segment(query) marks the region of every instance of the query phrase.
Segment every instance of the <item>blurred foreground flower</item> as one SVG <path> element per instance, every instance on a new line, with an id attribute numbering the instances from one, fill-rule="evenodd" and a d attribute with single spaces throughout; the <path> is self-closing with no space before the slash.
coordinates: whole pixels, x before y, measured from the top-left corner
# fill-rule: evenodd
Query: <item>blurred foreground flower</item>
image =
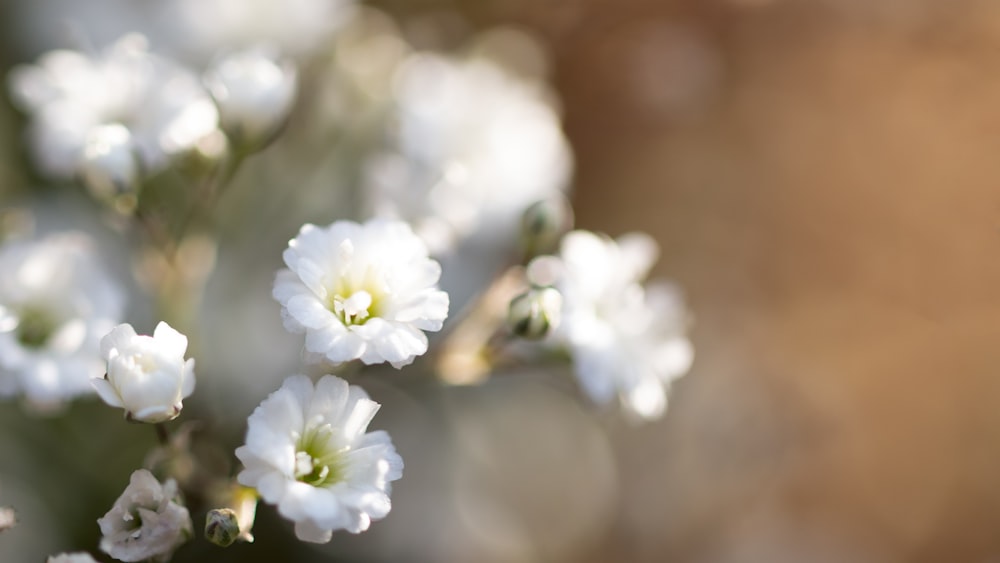
<path id="1" fill-rule="evenodd" d="M 448 312 L 448 295 L 436 287 L 441 271 L 439 264 L 428 257 L 427 248 L 404 222 L 373 220 L 363 224 L 343 220 L 324 228 L 308 224 L 302 227 L 297 237 L 290 241 L 283 257 L 288 269 L 277 274 L 273 295 L 281 304 L 285 327 L 292 332 L 306 332 L 306 351 L 337 363 L 358 359 L 367 364 L 390 362 L 396 369 L 406 365 L 427 351 L 428 341 L 423 331 L 439 331 Z"/>
<path id="2" fill-rule="evenodd" d="M 116 559 L 127 562 L 143 561 L 149 559 L 168 560 L 176 548 L 193 536 L 191 520 L 187 509 L 175 502 L 174 498 L 177 494 L 177 485 L 172 479 L 161 485 L 148 470 L 140 469 L 132 473 L 130 483 L 109 512 L 98 521 L 103 537 L 100 543 L 101 549 Z"/>
<path id="3" fill-rule="evenodd" d="M 402 477 L 403 462 L 385 431 L 366 432 L 369 423 L 379 408 L 360 387 L 348 385 L 346 381 L 331 375 L 324 376 L 314 385 L 306 376 L 296 375 L 287 379 L 279 390 L 273 393 L 261 403 L 249 418 L 246 444 L 235 451 L 245 468 L 237 477 L 241 484 L 256 488 L 264 500 L 275 505 L 283 516 L 296 522 L 295 531 L 298 539 L 322 544 L 330 540 L 334 530 L 344 529 L 354 534 L 368 529 L 371 521 L 385 517 L 390 510 L 391 482 Z"/>
<path id="4" fill-rule="evenodd" d="M 108 405 L 125 409 L 127 419 L 150 423 L 164 422 L 178 416 L 182 408 L 182 400 L 193 392 L 195 384 L 194 371 L 194 359 L 183 360 L 188 343 L 187 338 L 164 322 L 160 322 L 156 327 L 152 336 L 138 335 L 130 324 L 123 324 L 116 327 L 100 341 L 101 356 L 108 362 L 104 378 L 93 378 L 92 382 L 99 395 Z"/>
<path id="5" fill-rule="evenodd" d="M 194 73 L 169 60 L 152 54 L 148 51 L 145 37 L 133 33 L 122 38 L 95 57 L 69 50 L 52 51 L 43 55 L 36 65 L 24 65 L 13 69 L 7 79 L 14 103 L 31 115 L 29 139 L 36 162 L 45 173 L 58 179 L 70 179 L 79 171 L 81 163 L 90 162 L 83 153 L 92 131 L 99 126 L 117 124 L 127 129 L 143 169 L 150 174 L 168 165 L 170 156 L 183 153 L 217 130 L 218 114 L 212 100 Z"/>
<path id="6" fill-rule="evenodd" d="M 666 406 L 666 389 L 671 381 L 687 372 L 693 360 L 693 348 L 686 336 L 687 320 L 684 304 L 676 289 L 666 285 L 655 285 L 644 289 L 642 282 L 655 260 L 658 251 L 655 242 L 646 235 L 634 234 L 621 237 L 617 241 L 585 231 L 575 231 L 565 236 L 560 251 L 561 271 L 554 286 L 563 294 L 562 323 L 555 334 L 555 342 L 569 347 L 576 374 L 586 394 L 598 404 L 607 404 L 617 393 L 623 408 L 644 420 L 662 416 Z"/>
<path id="7" fill-rule="evenodd" d="M 120 319 L 124 304 L 124 292 L 100 264 L 91 240 L 80 233 L 53 234 L 39 241 L 9 241 L 0 247 L 0 336 L 0 396 L 22 395 L 36 409 L 53 409 L 74 396 L 92 392 L 89 379 L 101 371 L 98 342 Z"/>

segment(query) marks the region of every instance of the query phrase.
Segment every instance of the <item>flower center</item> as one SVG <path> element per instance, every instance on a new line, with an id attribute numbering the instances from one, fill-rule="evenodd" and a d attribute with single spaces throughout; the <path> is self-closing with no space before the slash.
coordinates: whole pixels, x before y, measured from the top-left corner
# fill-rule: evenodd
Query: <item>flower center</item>
<path id="1" fill-rule="evenodd" d="M 38 349 L 43 347 L 59 327 L 59 322 L 53 315 L 42 307 L 34 306 L 28 306 L 21 311 L 16 333 L 19 343 L 28 348 Z"/>
<path id="2" fill-rule="evenodd" d="M 331 307 L 333 312 L 345 325 L 357 325 L 364 324 L 372 314 L 373 305 L 374 303 L 372 295 L 363 289 L 352 293 L 345 298 L 340 292 L 333 295 Z"/>
<path id="3" fill-rule="evenodd" d="M 295 479 L 316 487 L 326 487 L 343 480 L 344 476 L 344 458 L 343 454 L 348 448 L 337 449 L 333 444 L 334 429 L 328 424 L 308 428 L 304 435 L 297 443 L 295 458 Z"/>

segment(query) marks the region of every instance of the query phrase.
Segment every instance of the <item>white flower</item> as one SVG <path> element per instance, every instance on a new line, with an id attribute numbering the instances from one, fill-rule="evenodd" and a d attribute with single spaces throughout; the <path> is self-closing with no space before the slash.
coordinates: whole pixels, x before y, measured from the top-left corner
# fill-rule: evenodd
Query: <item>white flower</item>
<path id="1" fill-rule="evenodd" d="M 204 81 L 218 106 L 222 128 L 239 144 L 257 146 L 268 143 L 286 121 L 294 101 L 297 83 L 297 74 L 294 66 L 287 62 L 280 63 L 260 49 L 253 49 L 227 55 L 207 72 Z"/>
<path id="2" fill-rule="evenodd" d="M 46 563 L 98 563 L 89 553 L 83 552 L 75 552 L 73 553 L 63 553 L 48 557 Z"/>
<path id="3" fill-rule="evenodd" d="M 559 117 L 548 102 L 540 85 L 517 78 L 486 59 L 457 60 L 419 52 L 411 56 L 397 71 L 395 94 L 397 129 L 389 150 L 370 161 L 365 174 L 376 215 L 406 219 L 436 253 L 448 249 L 457 239 L 478 230 L 493 237 L 514 236 L 521 213 L 533 202 L 563 193 L 570 177 L 572 158 L 568 143 L 562 133 Z"/>
<path id="4" fill-rule="evenodd" d="M 575 371 L 584 390 L 596 403 L 603 404 L 618 396 L 623 407 L 630 413 L 644 419 L 658 418 L 665 411 L 669 383 L 687 372 L 693 359 L 693 349 L 685 334 L 687 321 L 685 307 L 676 288 L 663 284 L 644 288 L 642 282 L 656 258 L 656 243 L 648 236 L 637 234 L 623 236 L 616 241 L 585 231 L 573 231 L 564 238 L 560 254 L 562 271 L 556 285 L 563 296 L 562 323 L 555 335 L 555 341 L 568 347 L 572 355 Z"/>
<path id="5" fill-rule="evenodd" d="M 98 351 L 98 342 L 120 319 L 124 304 L 124 292 L 100 264 L 91 240 L 78 232 L 51 235 L 38 241 L 11 241 L 0 246 L 0 382 L 0 396 L 23 395 L 30 405 L 42 409 L 56 408 L 73 396 L 92 393 L 90 378 L 101 373 L 101 361 Z"/>
<path id="6" fill-rule="evenodd" d="M 136 147 L 127 128 L 119 124 L 99 125 L 91 129 L 86 136 L 79 166 L 80 178 L 94 197 L 102 201 L 113 202 L 122 196 L 134 194 L 141 185 L 142 173 Z"/>
<path id="7" fill-rule="evenodd" d="M 327 44 L 334 33 L 343 25 L 350 15 L 354 0 L 175 0 L 167 5 L 165 17 L 178 45 L 178 50 L 197 56 L 235 48 L 246 48 L 265 41 L 278 47 L 283 52 L 299 56 L 318 52 Z"/>
<path id="8" fill-rule="evenodd" d="M 402 222 L 373 220 L 362 224 L 342 220 L 324 228 L 306 224 L 282 255 L 289 269 L 278 272 L 273 292 L 274 297 L 281 303 L 285 327 L 292 332 L 306 332 L 306 350 L 337 363 L 358 359 L 367 364 L 388 362 L 399 369 L 427 351 L 427 337 L 422 331 L 439 331 L 448 312 L 448 295 L 436 287 L 440 274 L 440 265 L 430 258 L 423 242 Z"/>
<path id="9" fill-rule="evenodd" d="M 17 523 L 17 516 L 13 508 L 7 507 L 0 507 L 0 533 L 14 527 Z"/>
<path id="10" fill-rule="evenodd" d="M 97 521 L 103 536 L 100 543 L 100 549 L 120 561 L 131 562 L 153 559 L 167 560 L 176 548 L 192 536 L 192 523 L 187 509 L 175 502 L 178 487 L 172 479 L 161 485 L 150 472 L 144 469 L 133 471 L 128 486 L 108 513 Z"/>
<path id="11" fill-rule="evenodd" d="M 366 432 L 367 426 L 379 407 L 362 389 L 334 376 L 326 375 L 314 386 L 306 376 L 296 375 L 287 379 L 281 388 L 265 399 L 249 417 L 246 444 L 235 451 L 245 468 L 237 477 L 241 484 L 256 488 L 265 501 L 277 505 L 280 514 L 296 522 L 296 536 L 303 541 L 321 543 L 329 541 L 334 530 L 343 529 L 354 534 L 365 531 L 372 521 L 385 517 L 390 510 L 391 481 L 401 478 L 403 463 L 385 431 Z"/>
<path id="12" fill-rule="evenodd" d="M 175 418 L 182 410 L 182 400 L 192 394 L 195 384 L 193 359 L 184 360 L 184 356 L 188 343 L 187 338 L 164 322 L 159 322 L 152 336 L 138 335 L 130 324 L 120 324 L 100 340 L 100 351 L 107 364 L 105 378 L 93 378 L 92 383 L 99 395 L 108 405 L 125 409 L 127 419 L 151 423 L 163 422 Z"/>
<path id="13" fill-rule="evenodd" d="M 143 167 L 150 173 L 165 167 L 170 156 L 191 149 L 200 140 L 210 135 L 217 129 L 218 117 L 214 104 L 195 74 L 166 59 L 149 54 L 144 36 L 134 34 L 123 37 L 95 58 L 76 51 L 61 50 L 45 53 L 36 65 L 24 65 L 11 70 L 9 85 L 14 102 L 31 115 L 29 135 L 33 155 L 43 172 L 58 178 L 69 179 L 78 171 L 87 139 L 93 129 L 102 125 L 119 124 L 128 129 Z"/>

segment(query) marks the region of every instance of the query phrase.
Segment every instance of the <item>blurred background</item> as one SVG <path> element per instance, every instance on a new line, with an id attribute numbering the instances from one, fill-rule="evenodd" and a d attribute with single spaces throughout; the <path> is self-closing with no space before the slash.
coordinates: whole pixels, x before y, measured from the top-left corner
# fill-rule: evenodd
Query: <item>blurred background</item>
<path id="1" fill-rule="evenodd" d="M 694 318 L 695 368 L 674 386 L 665 418 L 639 427 L 588 405 L 565 373 L 521 371 L 496 375 L 481 386 L 453 387 L 377 374 L 359 380 L 384 407 L 373 425 L 389 430 L 407 466 L 394 491 L 392 514 L 360 537 L 339 533 L 326 547 L 300 544 L 270 506 L 259 508 L 255 544 L 220 550 L 198 540 L 179 550 L 177 561 L 666 561 L 706 563 L 1000 562 L 1000 222 L 1000 71 L 1000 4 L 983 0 L 453 0 L 375 1 L 361 32 L 341 36 L 336 66 L 377 74 L 381 51 L 356 38 L 390 33 L 421 49 L 456 49 L 498 25 L 545 51 L 503 51 L 555 89 L 575 161 L 571 195 L 579 227 L 615 234 L 649 231 L 662 246 L 656 273 L 682 285 Z M 200 320 L 202 349 L 194 404 L 231 451 L 241 440 L 247 413 L 295 367 L 300 341 L 282 331 L 269 289 L 286 243 L 303 221 L 331 222 L 343 209 L 333 188 L 353 181 L 341 171 L 363 126 L 358 115 L 335 136 L 291 122 L 287 135 L 247 164 L 220 205 L 218 264 L 207 288 Z M 0 561 L 39 561 L 57 551 L 85 549 L 97 555 L 97 519 L 109 508 L 153 441 L 150 429 L 121 424 L 119 412 L 82 400 L 61 417 L 35 420 L 15 402 L 0 403 L 0 504 L 17 506 L 22 523 L 0 536 Z M 128 1 L 116 19 L 97 17 L 109 2 L 23 1 L 0 6 L 0 62 L 5 70 L 81 34 L 101 46 L 156 9 L 155 0 Z M 31 208 L 38 222 L 102 232 L 113 255 L 116 242 L 78 189 L 44 183 L 32 168 L 21 141 L 24 118 L 6 102 L 0 113 L 0 205 Z M 335 123 L 350 105 L 319 71 L 303 70 L 303 97 Z M 154 46 L 170 42 L 169 21 L 145 30 Z M 233 336 L 233 326 L 261 326 L 257 332 Z M 131 317 L 151 314 L 137 297 Z M 250 357 L 247 348 L 263 346 L 268 353 Z"/>

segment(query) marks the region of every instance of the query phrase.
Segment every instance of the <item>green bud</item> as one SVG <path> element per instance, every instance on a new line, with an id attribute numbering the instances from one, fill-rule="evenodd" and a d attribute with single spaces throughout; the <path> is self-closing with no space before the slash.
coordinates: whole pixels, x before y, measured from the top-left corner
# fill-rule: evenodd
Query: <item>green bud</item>
<path id="1" fill-rule="evenodd" d="M 558 326 L 561 316 L 562 296 L 556 289 L 549 287 L 544 288 L 533 288 L 515 297 L 510 304 L 508 314 L 508 326 L 513 334 L 522 338 L 535 340 L 543 338 L 553 329 Z"/>
<path id="2" fill-rule="evenodd" d="M 562 195 L 534 203 L 526 209 L 521 218 L 521 238 L 524 251 L 528 258 L 551 252 L 555 249 L 562 236 L 572 228 L 573 222 L 573 211 L 568 201 Z"/>
<path id="3" fill-rule="evenodd" d="M 205 532 L 205 536 L 207 540 L 221 547 L 227 547 L 233 544 L 240 535 L 240 529 L 238 519 L 235 511 L 228 508 L 210 510 L 206 517 Z"/>

